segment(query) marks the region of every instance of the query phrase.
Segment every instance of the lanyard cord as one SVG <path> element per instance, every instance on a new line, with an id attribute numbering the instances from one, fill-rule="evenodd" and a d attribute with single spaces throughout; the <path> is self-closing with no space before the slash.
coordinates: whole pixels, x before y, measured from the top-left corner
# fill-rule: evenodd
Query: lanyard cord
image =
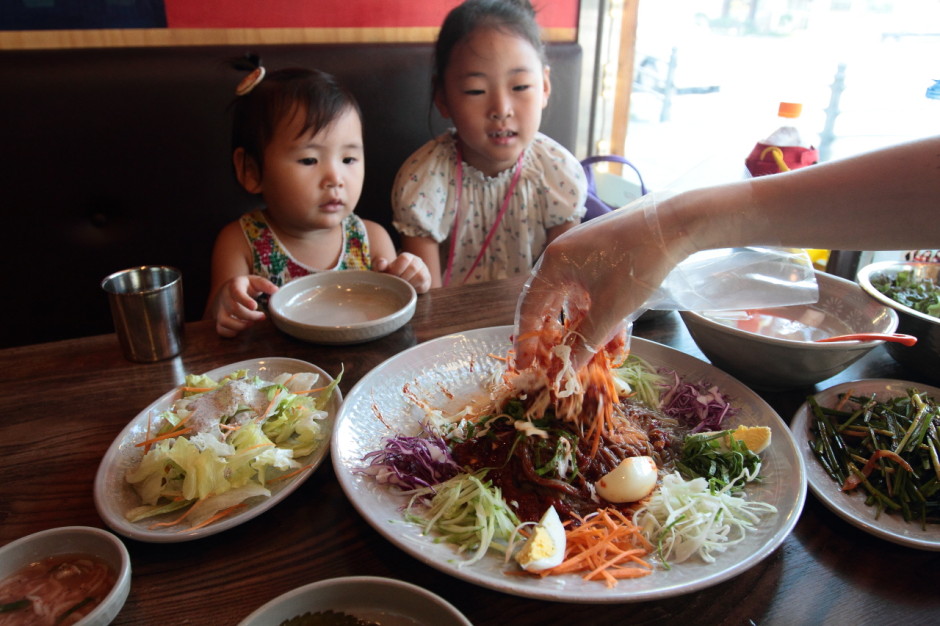
<path id="1" fill-rule="evenodd" d="M 459 228 L 463 177 L 462 154 L 459 141 L 456 145 L 456 161 L 455 182 L 456 186 L 455 201 L 455 215 L 447 266 L 442 283 L 446 287 L 450 282 L 453 266 Z M 521 174 L 524 150 L 519 156 L 515 165 L 515 170 L 498 214 L 474 262 L 461 282 L 463 285 L 479 264 L 495 233 L 505 213 Z"/>

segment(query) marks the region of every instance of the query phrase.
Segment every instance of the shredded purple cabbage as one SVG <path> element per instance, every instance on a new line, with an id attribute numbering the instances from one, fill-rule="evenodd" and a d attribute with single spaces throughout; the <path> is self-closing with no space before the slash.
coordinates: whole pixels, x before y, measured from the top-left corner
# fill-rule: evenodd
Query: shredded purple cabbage
<path id="1" fill-rule="evenodd" d="M 665 414 L 678 420 L 691 428 L 693 432 L 723 430 L 722 422 L 727 418 L 734 415 L 738 410 L 731 405 L 729 398 L 715 386 L 703 381 L 696 384 L 683 381 L 674 370 L 660 370 L 661 374 L 671 376 L 673 380 L 661 397 L 661 409 Z"/>
<path id="2" fill-rule="evenodd" d="M 384 448 L 366 454 L 362 460 L 369 464 L 360 471 L 373 476 L 379 483 L 392 484 L 407 490 L 423 487 L 430 487 L 445 481 L 459 473 L 461 468 L 453 459 L 451 452 L 445 441 L 439 436 L 398 436 L 386 438 Z"/>

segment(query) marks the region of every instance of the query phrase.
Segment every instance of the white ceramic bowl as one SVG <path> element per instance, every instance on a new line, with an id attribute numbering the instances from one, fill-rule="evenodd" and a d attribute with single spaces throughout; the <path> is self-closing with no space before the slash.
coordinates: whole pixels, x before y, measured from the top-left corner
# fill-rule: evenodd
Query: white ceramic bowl
<path id="1" fill-rule="evenodd" d="M 437 626 L 471 626 L 471 622 L 446 600 L 420 587 L 401 581 L 387 578 L 362 576 L 334 578 L 315 582 L 293 590 L 275 598 L 252 613 L 241 622 L 239 626 L 269 626 L 310 612 L 327 611 L 342 612 L 360 619 L 393 626 L 398 625 L 427 624 Z"/>
<path id="2" fill-rule="evenodd" d="M 0 579 L 4 579 L 31 563 L 53 556 L 72 554 L 86 554 L 98 557 L 111 567 L 117 574 L 115 585 L 102 602 L 77 625 L 82 626 L 106 626 L 118 615 L 129 594 L 131 582 L 131 566 L 129 553 L 121 540 L 111 533 L 94 527 L 70 526 L 41 531 L 13 541 L 0 548 Z"/>
<path id="3" fill-rule="evenodd" d="M 417 296 L 415 290 L 407 281 L 388 274 L 362 270 L 338 270 L 321 272 L 296 279 L 282 287 L 269 299 L 269 311 L 275 325 L 284 332 L 303 340 L 324 344 L 352 344 L 366 342 L 390 334 L 410 321 L 415 311 Z"/>
<path id="4" fill-rule="evenodd" d="M 917 279 L 930 278 L 936 283 L 940 283 L 940 263 L 927 263 L 886 261 L 872 264 L 861 269 L 857 275 L 858 283 L 872 298 L 896 311 L 899 317 L 898 332 L 912 335 L 918 338 L 918 343 L 910 347 L 897 344 L 889 344 L 886 348 L 895 360 L 927 377 L 934 382 L 940 382 L 940 319 L 903 305 L 878 290 L 871 282 L 880 278 L 894 279 L 900 271 L 911 271 Z"/>
<path id="5" fill-rule="evenodd" d="M 838 335 L 860 333 L 893 333 L 899 324 L 897 314 L 890 308 L 870 298 L 856 283 L 822 272 L 815 272 L 819 290 L 819 299 L 816 303 L 750 311 L 712 312 L 681 312 L 681 316 L 697 345 L 713 364 L 752 386 L 770 390 L 808 387 L 839 373 L 883 341 L 860 341 L 816 343 L 815 339 Z"/>

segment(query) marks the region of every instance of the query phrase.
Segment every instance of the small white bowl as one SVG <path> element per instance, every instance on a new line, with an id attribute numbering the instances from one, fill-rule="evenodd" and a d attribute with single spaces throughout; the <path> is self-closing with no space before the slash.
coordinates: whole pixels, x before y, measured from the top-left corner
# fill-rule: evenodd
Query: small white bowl
<path id="1" fill-rule="evenodd" d="M 131 565 L 129 553 L 121 540 L 111 533 L 94 527 L 70 526 L 41 531 L 13 541 L 0 548 L 0 581 L 30 564 L 53 556 L 73 554 L 85 554 L 98 557 L 116 572 L 116 584 L 103 601 L 75 626 L 106 626 L 119 614 L 129 594 L 131 582 Z"/>
<path id="2" fill-rule="evenodd" d="M 415 310 L 417 298 L 415 290 L 407 281 L 389 274 L 363 270 L 336 270 L 320 272 L 296 279 L 281 287 L 269 300 L 269 311 L 274 324 L 282 331 L 303 340 L 323 344 L 353 344 L 367 342 L 394 332 L 411 320 Z"/>
<path id="3" fill-rule="evenodd" d="M 362 620 L 385 624 L 425 624 L 439 626 L 471 626 L 471 622 L 451 604 L 434 593 L 412 584 L 389 578 L 361 576 L 326 579 L 297 588 L 273 599 L 246 617 L 238 626 L 265 626 L 281 623 L 309 612 L 327 611 L 342 612 Z"/>
<path id="4" fill-rule="evenodd" d="M 940 283 L 940 263 L 928 263 L 893 261 L 876 262 L 863 268 L 857 273 L 857 279 L 862 288 L 874 299 L 896 311 L 899 317 L 898 332 L 912 335 L 918 338 L 917 344 L 909 347 L 898 344 L 889 344 L 886 348 L 893 358 L 903 365 L 912 369 L 936 383 L 940 383 L 940 318 L 925 314 L 902 304 L 882 293 L 873 283 L 885 278 L 894 279 L 898 273 L 905 271 L 911 272 L 916 279 L 931 279 L 936 283 Z"/>
<path id="5" fill-rule="evenodd" d="M 820 296 L 816 303 L 750 311 L 714 312 L 679 312 L 697 345 L 713 364 L 746 383 L 763 389 L 776 390 L 811 386 L 837 374 L 884 341 L 879 340 L 817 343 L 816 339 L 838 335 L 861 333 L 893 333 L 898 325 L 898 316 L 892 309 L 872 299 L 856 283 L 822 272 L 815 272 Z M 796 333 L 789 335 L 772 331 L 776 324 Z M 741 323 L 736 314 L 752 325 Z"/>

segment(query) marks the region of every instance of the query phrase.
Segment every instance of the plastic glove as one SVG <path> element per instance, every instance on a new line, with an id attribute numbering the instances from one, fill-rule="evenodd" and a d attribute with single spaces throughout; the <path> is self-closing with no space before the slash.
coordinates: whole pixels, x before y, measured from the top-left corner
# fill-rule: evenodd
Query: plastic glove
<path id="1" fill-rule="evenodd" d="M 695 250 L 684 230 L 662 225 L 656 207 L 667 196 L 653 193 L 647 195 L 620 209 L 585 223 L 559 237 L 544 252 L 523 289 L 516 311 L 515 366 L 520 369 L 528 367 L 541 348 L 543 339 L 552 336 L 545 330 L 563 315 L 574 332 L 571 336 L 573 365 L 577 368 L 585 364 L 593 354 L 624 329 L 626 324 L 639 315 L 644 304 L 674 267 Z"/>

